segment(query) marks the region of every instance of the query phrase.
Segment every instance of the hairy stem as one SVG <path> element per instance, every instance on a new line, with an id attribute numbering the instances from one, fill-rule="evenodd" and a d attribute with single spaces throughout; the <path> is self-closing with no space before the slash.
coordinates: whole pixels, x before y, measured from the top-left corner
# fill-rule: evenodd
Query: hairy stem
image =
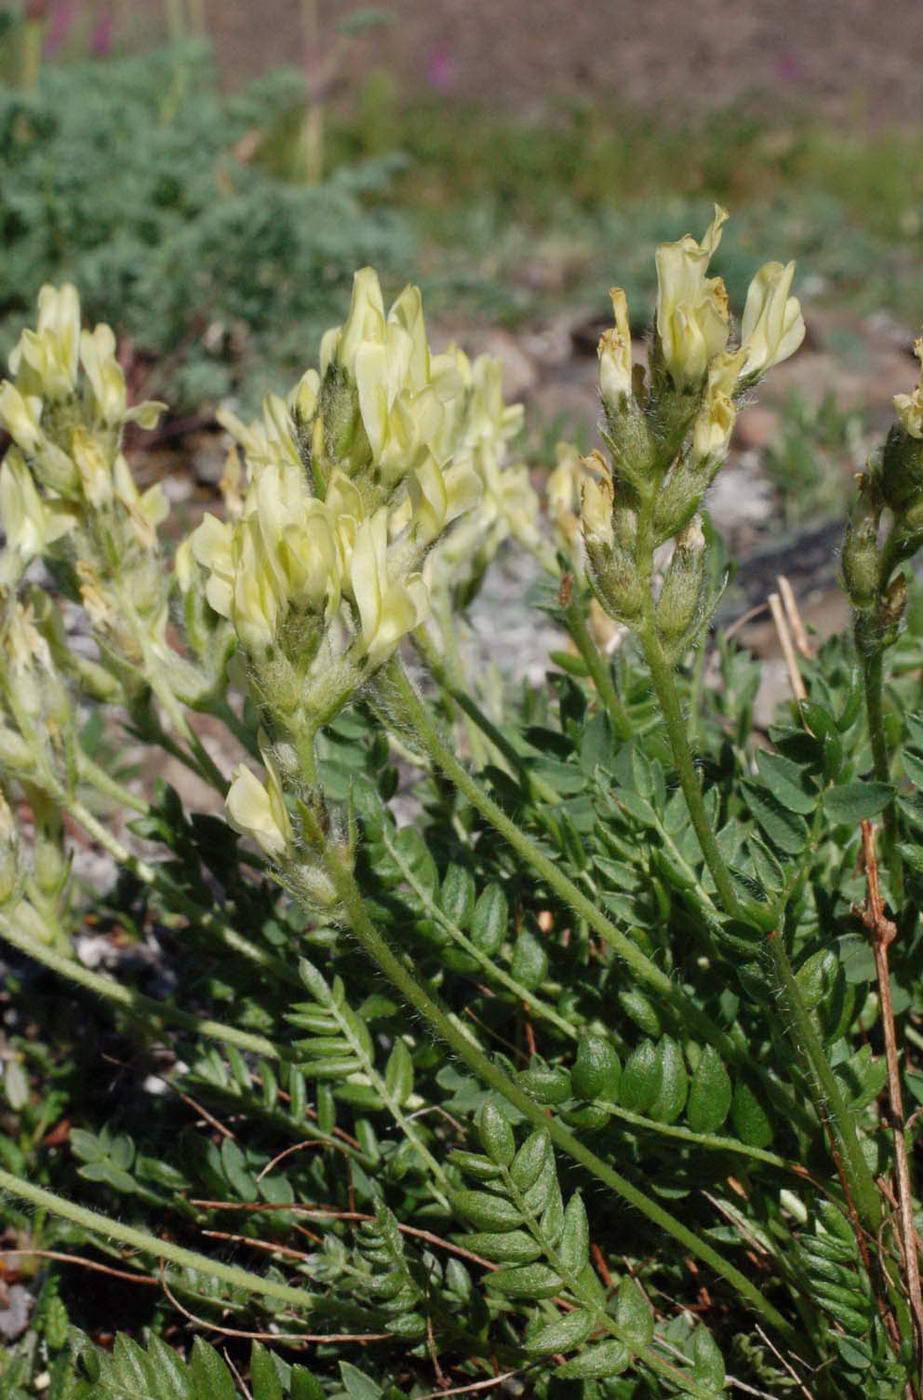
<path id="1" fill-rule="evenodd" d="M 633 727 L 631 720 L 615 687 L 609 663 L 601 653 L 588 625 L 581 601 L 575 598 L 568 606 L 565 612 L 566 625 L 583 661 L 586 665 L 600 700 L 609 716 L 616 736 L 623 741 L 632 737 Z"/>
<path id="2" fill-rule="evenodd" d="M 312 1309 L 315 1300 L 312 1294 L 218 1261 L 184 1248 L 84 1207 L 0 1169 L 0 1191 L 6 1191 L 38 1209 L 47 1211 L 101 1237 L 118 1241 L 154 1257 L 220 1280 L 235 1288 L 279 1301 L 303 1312 Z"/>
<path id="3" fill-rule="evenodd" d="M 874 1232 L 881 1220 L 880 1198 L 864 1156 L 856 1127 L 828 1061 L 813 1020 L 805 1004 L 780 934 L 771 932 L 768 940 L 775 981 L 786 1003 L 811 1089 L 815 1107 L 822 1121 L 829 1120 L 842 1152 L 845 1177 L 865 1226 Z M 640 637 L 665 723 L 687 809 L 725 914 L 747 918 L 708 818 L 671 667 L 667 661 L 650 619 Z"/>

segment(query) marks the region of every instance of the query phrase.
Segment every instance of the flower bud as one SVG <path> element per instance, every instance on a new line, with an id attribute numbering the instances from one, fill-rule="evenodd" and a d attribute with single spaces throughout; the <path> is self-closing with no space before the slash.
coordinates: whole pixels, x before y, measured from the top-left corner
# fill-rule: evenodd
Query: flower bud
<path id="1" fill-rule="evenodd" d="M 914 354 L 921 363 L 921 371 L 920 382 L 910 394 L 898 394 L 893 397 L 893 404 L 904 432 L 915 439 L 923 439 L 923 338 L 918 338 L 914 344 Z"/>
<path id="2" fill-rule="evenodd" d="M 128 407 L 124 372 L 115 357 L 116 343 L 114 334 L 108 325 L 98 324 L 92 333 L 84 330 L 80 337 L 80 359 L 90 386 L 95 417 L 105 425 L 121 425 Z"/>
<path id="3" fill-rule="evenodd" d="M 897 628 L 905 613 L 908 599 L 908 585 L 906 576 L 902 571 L 897 573 L 890 583 L 882 599 L 879 616 L 882 628 L 887 631 Z"/>
<path id="4" fill-rule="evenodd" d="M 600 396 L 606 412 L 611 415 L 617 414 L 623 406 L 626 398 L 632 394 L 633 372 L 631 339 L 626 294 L 621 288 L 611 288 L 610 292 L 615 322 L 614 327 L 605 331 L 600 339 L 598 347 Z"/>
<path id="5" fill-rule="evenodd" d="M 703 488 L 711 481 L 726 456 L 737 415 L 733 395 L 745 356 L 745 350 L 732 353 L 726 352 L 716 356 L 709 366 L 705 392 L 702 403 L 693 425 L 692 448 L 692 463 L 703 475 Z"/>
<path id="6" fill-rule="evenodd" d="M 923 440 L 899 427 L 895 426 L 890 429 L 883 448 L 877 479 L 882 499 L 898 516 L 902 515 L 923 499 Z"/>
<path id="7" fill-rule="evenodd" d="M 676 546 L 665 576 L 655 610 L 655 620 L 659 636 L 669 652 L 675 655 L 688 640 L 700 616 L 705 580 L 706 542 L 700 517 L 696 516 L 677 537 Z"/>
<path id="8" fill-rule="evenodd" d="M 860 487 L 859 502 L 847 525 L 842 551 L 841 564 L 844 587 L 852 606 L 860 611 L 870 609 L 879 594 L 881 561 L 878 546 L 880 511 L 866 497 L 867 482 L 863 477 Z"/>
<path id="9" fill-rule="evenodd" d="M 601 480 L 588 476 L 583 484 L 581 496 L 581 520 L 585 539 L 610 548 L 614 543 L 614 538 L 612 521 L 613 505 L 613 491 L 610 481 L 605 478 Z"/>

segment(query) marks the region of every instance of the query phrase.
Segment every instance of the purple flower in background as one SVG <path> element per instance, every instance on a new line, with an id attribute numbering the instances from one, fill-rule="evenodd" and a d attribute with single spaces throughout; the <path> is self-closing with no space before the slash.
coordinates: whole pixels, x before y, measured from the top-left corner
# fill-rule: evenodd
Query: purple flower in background
<path id="1" fill-rule="evenodd" d="M 51 57 L 63 45 L 66 40 L 75 16 L 76 7 L 72 0 L 58 0 L 51 7 L 44 44 L 44 53 L 46 57 Z"/>
<path id="2" fill-rule="evenodd" d="M 431 87 L 440 92 L 450 92 L 455 86 L 457 69 L 454 57 L 448 49 L 438 48 L 429 53 L 426 64 L 426 81 Z"/>
<path id="3" fill-rule="evenodd" d="M 113 11 L 109 10 L 104 12 L 95 26 L 90 38 L 90 51 L 95 56 L 102 57 L 106 56 L 112 51 L 115 23 L 115 17 Z"/>
<path id="4" fill-rule="evenodd" d="M 797 54 L 789 51 L 777 56 L 774 66 L 777 78 L 784 82 L 798 83 L 805 79 L 805 72 L 803 64 Z"/>

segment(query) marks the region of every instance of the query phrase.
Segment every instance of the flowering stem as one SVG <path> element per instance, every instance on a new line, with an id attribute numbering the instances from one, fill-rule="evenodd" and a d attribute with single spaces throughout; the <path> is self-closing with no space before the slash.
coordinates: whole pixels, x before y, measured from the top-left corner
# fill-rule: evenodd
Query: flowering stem
<path id="1" fill-rule="evenodd" d="M 871 1173 L 865 1161 L 856 1127 L 828 1061 L 822 1043 L 804 1000 L 781 936 L 773 930 L 767 938 L 776 984 L 787 1006 L 811 1089 L 816 1111 L 822 1121 L 830 1121 L 842 1152 L 844 1175 L 865 1224 L 874 1231 L 880 1222 L 880 1202 Z M 725 913 L 733 918 L 748 918 L 737 896 L 732 878 L 709 821 L 672 672 L 650 619 L 640 637 L 668 734 L 674 760 L 690 818 Z"/>
<path id="2" fill-rule="evenodd" d="M 703 856 L 714 881 L 719 898 L 725 912 L 732 917 L 747 918 L 735 891 L 732 878 L 719 848 L 707 814 L 692 752 L 688 744 L 686 725 L 674 682 L 672 668 L 664 655 L 662 647 L 653 625 L 649 624 L 639 636 L 651 676 L 653 686 L 666 728 L 685 801 Z"/>
<path id="3" fill-rule="evenodd" d="M 7 1191 L 34 1207 L 69 1221 L 81 1228 L 104 1238 L 119 1241 L 156 1258 L 222 1281 L 234 1288 L 276 1300 L 303 1312 L 313 1307 L 315 1299 L 312 1294 L 221 1262 L 174 1244 L 84 1207 L 0 1169 L 0 1191 Z"/>
<path id="4" fill-rule="evenodd" d="M 741 1055 L 738 1047 L 661 968 L 649 958 L 570 880 L 561 867 L 546 855 L 539 846 L 508 817 L 457 759 L 416 692 L 400 662 L 394 659 L 388 671 L 396 705 L 426 751 L 458 789 L 561 899 L 594 929 L 630 967 L 637 977 L 673 1007 L 684 1023 L 692 1026 L 725 1055 L 735 1060 Z"/>
<path id="5" fill-rule="evenodd" d="M 633 731 L 632 722 L 615 687 L 609 663 L 602 654 L 590 630 L 580 600 L 574 599 L 565 610 L 565 618 L 568 630 L 590 674 L 600 699 L 610 718 L 616 737 L 623 741 L 631 738 Z"/>
<path id="6" fill-rule="evenodd" d="M 485 1084 L 513 1104 L 534 1127 L 548 1133 L 554 1144 L 657 1226 L 666 1231 L 705 1264 L 726 1280 L 792 1344 L 796 1337 L 786 1320 L 750 1280 L 692 1231 L 586 1147 L 568 1129 L 533 1100 L 458 1027 L 447 1012 L 396 955 L 370 918 L 352 873 L 333 849 L 325 848 L 325 862 L 350 928 L 359 943 L 411 1006 L 429 1023 L 433 1030 Z"/>

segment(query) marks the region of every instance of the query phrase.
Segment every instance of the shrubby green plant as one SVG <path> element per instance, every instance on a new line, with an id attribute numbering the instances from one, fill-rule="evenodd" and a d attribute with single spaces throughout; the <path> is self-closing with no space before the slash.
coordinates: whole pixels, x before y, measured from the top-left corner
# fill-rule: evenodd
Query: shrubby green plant
<path id="1" fill-rule="evenodd" d="M 340 167 L 326 183 L 309 188 L 269 174 L 258 155 L 289 111 L 303 101 L 303 82 L 295 72 L 277 72 L 232 97 L 223 96 L 207 49 L 192 47 L 158 53 L 43 66 L 32 91 L 0 85 L 0 222 L 5 252 L 0 277 L 0 331 L 6 351 L 16 342 L 42 283 L 67 279 L 77 282 L 89 318 L 106 318 L 123 340 L 123 357 L 135 382 L 168 397 L 176 411 L 188 410 L 234 391 L 256 406 L 265 389 L 303 366 L 306 349 L 338 312 L 354 268 L 372 260 L 385 272 L 407 260 L 411 241 L 402 220 L 377 198 L 387 187 L 394 167 L 391 157 Z"/>
<path id="2" fill-rule="evenodd" d="M 15 1122 L 0 1168 L 18 1269 L 44 1249 L 149 1286 L 144 1345 L 123 1334 L 109 1355 L 92 1344 L 93 1317 L 49 1268 L 30 1336 L 3 1362 L 12 1396 L 41 1383 L 49 1396 L 417 1396 L 515 1383 L 537 1396 L 919 1395 L 921 1294 L 905 1096 L 923 1098 L 906 1046 L 916 1046 L 923 718 L 918 712 L 923 620 L 906 568 L 921 539 L 921 389 L 898 398 L 896 427 L 862 479 L 842 558 L 856 628 L 804 660 L 798 697 L 757 747 L 751 730 L 758 663 L 717 637 L 718 687 L 704 687 L 698 663 L 726 566 L 703 501 L 726 456 L 739 401 L 805 334 L 790 264 L 767 263 L 752 279 L 737 336 L 723 283 L 707 270 L 727 215 L 720 208 L 701 243 L 688 236 L 657 249 L 658 297 L 648 367 L 633 365 L 625 293 L 612 291 L 614 323 L 599 345 L 604 453 L 562 455 L 549 488 L 555 539 L 546 534 L 533 488 L 508 451 L 518 415 L 502 403 L 496 364 L 429 350 L 418 292 L 408 287 L 387 311 L 374 272 L 357 273 L 348 320 L 323 338 L 318 365 L 248 427 L 231 414 L 224 517 L 206 516 L 167 564 L 158 534 L 167 506 L 158 488 L 139 494 L 120 450 L 125 422 L 154 420 L 160 404 L 129 405 L 111 331 L 82 329 L 74 289 L 45 287 L 0 393 L 0 419 L 13 440 L 0 471 L 3 528 L 1 937 L 82 1000 L 58 1042 L 90 1054 L 86 1025 L 114 1021 L 126 1079 L 106 1098 L 61 1064 L 54 1107 L 43 1107 L 41 1038 L 54 1042 L 39 982 L 30 1026 L 10 1030 L 6 1098 Z M 535 600 L 571 637 L 544 685 L 494 714 L 458 659 L 458 629 L 493 553 L 509 535 L 533 551 L 545 575 Z M 173 991 L 85 967 L 74 948 L 81 903 L 69 859 L 76 829 L 111 855 L 122 878 L 100 911 L 155 940 Z M 226 813 L 190 810 L 173 787 L 128 787 L 81 716 L 87 702 L 140 747 L 185 765 L 214 790 Z M 614 661 L 595 642 L 591 597 L 627 635 Z M 42 1149 L 50 1118 L 67 1110 L 68 1154 Z M 240 753 L 232 774 L 207 743 L 202 717 Z M 94 647 L 70 645 L 66 622 L 76 604 Z M 193 1331 L 188 1361 L 167 1345 L 167 1323 Z"/>

